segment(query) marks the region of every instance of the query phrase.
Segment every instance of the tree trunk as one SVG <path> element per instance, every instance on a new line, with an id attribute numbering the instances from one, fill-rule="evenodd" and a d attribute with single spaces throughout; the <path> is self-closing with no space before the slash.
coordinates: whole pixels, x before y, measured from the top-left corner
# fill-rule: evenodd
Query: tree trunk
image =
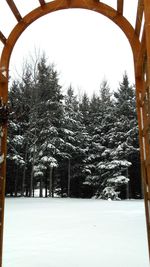
<path id="1" fill-rule="evenodd" d="M 29 189 L 30 188 L 26 187 L 26 194 L 25 192 L 27 198 L 29 195 Z"/>
<path id="2" fill-rule="evenodd" d="M 33 185 L 33 178 L 34 172 L 35 158 L 35 153 L 36 155 L 35 151 L 35 147 L 36 147 L 34 142 L 33 158 L 32 164 L 32 168 L 30 180 L 30 191 L 29 196 L 32 197 Z"/>
<path id="3" fill-rule="evenodd" d="M 129 186 L 130 180 L 126 185 L 126 199 L 129 199 L 130 197 L 129 189 L 130 187 Z M 126 176 L 128 179 L 128 167 L 126 170 Z"/>
<path id="4" fill-rule="evenodd" d="M 17 197 L 18 189 L 18 164 L 17 167 L 15 178 L 15 197 Z"/>
<path id="5" fill-rule="evenodd" d="M 68 160 L 68 189 L 67 196 L 70 197 L 70 157 Z"/>
<path id="6" fill-rule="evenodd" d="M 18 179 L 18 174 L 16 172 L 15 181 L 15 197 L 17 197 L 17 193 Z"/>
<path id="7" fill-rule="evenodd" d="M 28 149 L 28 145 L 27 143 L 25 154 L 25 163 L 23 171 L 22 185 L 21 196 L 24 196 L 25 189 L 25 185 L 26 173 L 27 157 Z"/>
<path id="8" fill-rule="evenodd" d="M 54 180 L 55 176 L 54 175 L 54 171 L 55 169 L 53 167 L 52 178 L 52 199 L 54 196 Z"/>
<path id="9" fill-rule="evenodd" d="M 46 171 L 45 178 L 45 197 L 46 199 L 48 195 L 47 192 L 47 188 L 48 190 L 47 185 L 47 173 Z"/>
<path id="10" fill-rule="evenodd" d="M 52 179 L 53 167 L 50 166 L 49 179 L 49 197 L 52 197 Z"/>
<path id="11" fill-rule="evenodd" d="M 40 180 L 40 197 L 43 197 L 43 177 L 41 175 Z"/>
<path id="12" fill-rule="evenodd" d="M 34 183 L 33 182 L 32 189 L 32 195 L 34 198 L 35 189 L 34 191 L 35 187 Z"/>
<path id="13" fill-rule="evenodd" d="M 60 179 L 61 195 L 61 198 L 63 198 L 64 188 L 64 173 L 62 169 Z"/>

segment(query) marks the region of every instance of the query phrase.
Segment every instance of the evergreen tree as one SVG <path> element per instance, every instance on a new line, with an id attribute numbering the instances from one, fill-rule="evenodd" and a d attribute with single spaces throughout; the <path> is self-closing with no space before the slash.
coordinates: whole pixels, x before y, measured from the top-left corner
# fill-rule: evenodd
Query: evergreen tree
<path id="1" fill-rule="evenodd" d="M 65 156 L 68 158 L 65 161 L 68 167 L 66 168 L 67 174 L 64 176 L 71 180 L 70 181 L 66 186 L 70 186 L 70 190 L 68 190 L 70 196 L 79 197 L 81 197 L 82 193 L 82 187 L 84 179 L 84 160 L 86 153 L 87 148 L 86 141 L 86 130 L 83 124 L 82 125 L 83 118 L 81 113 L 79 109 L 79 103 L 76 96 L 74 95 L 74 91 L 72 87 L 70 86 L 67 91 L 67 93 L 65 97 L 64 116 L 63 128 L 62 129 L 64 144 L 64 148 Z M 69 172 L 69 168 L 70 170 L 70 175 Z"/>
<path id="2" fill-rule="evenodd" d="M 51 168 L 58 166 L 57 157 L 57 153 L 59 153 L 59 148 L 61 141 L 59 137 L 59 133 L 61 125 L 61 121 L 63 113 L 62 104 L 63 95 L 61 93 L 61 87 L 59 84 L 58 73 L 54 69 L 54 65 L 47 65 L 46 59 L 44 55 L 38 64 L 37 69 L 37 82 L 35 90 L 37 91 L 38 99 L 39 103 L 38 104 L 38 112 L 37 133 L 38 131 L 37 138 L 38 136 L 37 145 L 37 152 L 36 169 L 41 171 L 34 172 L 34 176 L 38 177 L 40 182 L 40 196 L 42 196 L 42 188 L 44 183 L 46 187 L 46 192 L 48 187 L 47 185 L 49 179 L 49 191 L 51 188 L 51 192 L 49 192 L 49 196 L 53 195 L 53 190 L 52 185 L 52 178 L 51 176 L 52 172 Z"/>
<path id="3" fill-rule="evenodd" d="M 43 197 L 43 190 L 45 187 L 45 196 L 54 196 L 54 193 L 62 196 L 77 197 L 91 197 L 93 196 L 106 199 L 110 198 L 115 199 L 133 197 L 138 197 L 141 195 L 140 184 L 138 130 L 136 114 L 135 95 L 135 91 L 134 86 L 130 86 L 127 74 L 125 73 L 117 91 L 112 96 L 107 80 L 101 82 L 99 95 L 94 94 L 90 100 L 85 92 L 80 102 L 74 92 L 73 87 L 69 87 L 65 96 L 62 95 L 57 71 L 55 70 L 53 65 L 48 64 L 45 55 L 43 55 L 33 67 L 31 64 L 26 64 L 21 79 L 12 83 L 9 95 L 11 111 L 10 115 L 8 137 L 7 176 L 6 192 L 17 197 L 18 194 L 29 196 L 34 196 L 35 189 L 39 189 L 39 196 Z"/>
<path id="4" fill-rule="evenodd" d="M 117 92 L 114 93 L 116 110 L 116 116 L 117 120 L 115 125 L 118 129 L 116 137 L 118 145 L 116 149 L 116 155 L 118 154 L 120 158 L 124 158 L 133 164 L 128 168 L 128 176 L 130 177 L 129 188 L 129 195 L 134 198 L 141 196 L 141 189 L 140 166 L 139 144 L 138 139 L 138 127 L 136 109 L 136 101 L 135 90 L 134 86 L 131 86 L 128 79 L 126 71 L 123 76 L 123 79 Z"/>
<path id="5" fill-rule="evenodd" d="M 80 111 L 82 114 L 82 123 L 86 126 L 84 127 L 88 127 L 90 122 L 89 114 L 90 112 L 90 101 L 86 93 L 84 93 L 82 97 L 81 102 L 79 106 Z"/>
<path id="6" fill-rule="evenodd" d="M 116 114 L 127 117 L 127 115 L 130 120 L 135 119 L 136 115 L 136 110 L 135 93 L 135 87 L 130 85 L 127 73 L 125 72 L 123 76 L 123 79 L 121 83 L 120 82 L 120 86 L 116 92 L 114 92 L 115 101 L 116 105 Z"/>
<path id="7" fill-rule="evenodd" d="M 89 132 L 91 136 L 91 140 L 88 159 L 87 160 L 90 171 L 89 175 L 87 176 L 86 181 L 89 185 L 91 185 L 93 189 L 94 195 L 99 196 L 101 196 L 100 195 L 102 191 L 102 187 L 101 185 L 103 182 L 104 177 L 99 170 L 99 163 L 102 161 L 107 164 L 107 159 L 103 157 L 103 153 L 108 150 L 108 149 L 111 145 L 111 141 L 108 136 L 114 121 L 113 112 L 113 103 L 111 99 L 110 89 L 108 85 L 107 81 L 102 81 L 101 85 L 100 86 L 100 92 L 98 97 L 94 94 L 91 100 L 90 107 L 90 119 Z"/>
<path id="8" fill-rule="evenodd" d="M 10 104 L 13 110 L 10 120 L 10 125 L 11 125 L 8 137 L 9 143 L 9 152 L 8 154 L 9 162 L 15 159 L 18 163 L 20 161 L 24 166 L 22 180 L 22 185 L 19 186 L 23 196 L 26 188 L 26 194 L 32 196 L 37 185 L 37 183 L 40 183 L 40 194 L 42 197 L 42 187 L 47 185 L 48 171 L 51 166 L 57 166 L 57 162 L 56 155 L 59 150 L 57 149 L 58 143 L 59 129 L 61 125 L 62 109 L 62 102 L 63 97 L 61 93 L 61 88 L 58 82 L 58 76 L 57 72 L 52 65 L 48 66 L 44 55 L 42 56 L 37 66 L 33 67 L 29 65 L 23 72 L 21 81 L 13 84 L 10 93 Z M 32 69 L 34 69 L 34 77 L 32 74 Z M 10 165 L 8 163 L 8 169 L 10 169 Z M 19 155 L 16 157 L 16 152 Z"/>

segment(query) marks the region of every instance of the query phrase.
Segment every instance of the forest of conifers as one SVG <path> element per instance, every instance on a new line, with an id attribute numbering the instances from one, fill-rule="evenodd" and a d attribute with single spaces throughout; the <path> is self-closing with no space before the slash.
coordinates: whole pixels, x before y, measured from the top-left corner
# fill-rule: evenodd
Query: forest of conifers
<path id="1" fill-rule="evenodd" d="M 24 66 L 21 77 L 13 81 L 9 93 L 9 99 L 10 113 L 8 125 L 8 143 L 7 166 L 6 196 L 22 196 L 31 197 L 35 196 L 44 197 L 68 197 L 89 198 L 93 197 L 105 199 L 115 199 L 138 198 L 142 197 L 138 135 L 138 127 L 136 113 L 136 101 L 134 85 L 130 85 L 127 73 L 125 72 L 114 93 L 110 88 L 107 81 L 103 80 L 100 85 L 99 93 L 94 93 L 90 99 L 85 92 L 80 98 L 74 94 L 74 90 L 71 85 L 63 95 L 60 83 L 59 76 L 57 71 L 53 65 L 48 62 L 43 54 L 35 64 L 28 63 Z"/>

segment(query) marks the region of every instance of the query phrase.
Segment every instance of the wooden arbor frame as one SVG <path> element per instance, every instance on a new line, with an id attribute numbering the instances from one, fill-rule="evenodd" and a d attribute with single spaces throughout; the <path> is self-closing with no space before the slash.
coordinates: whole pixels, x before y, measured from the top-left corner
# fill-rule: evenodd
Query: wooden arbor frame
<path id="1" fill-rule="evenodd" d="M 10 9 L 16 20 L 16 26 L 12 29 L 7 38 L 0 29 L 0 41 L 3 46 L 2 52 L 0 58 L 0 121 L 2 133 L 1 137 L 0 160 L 0 267 L 2 267 L 2 252 L 3 236 L 4 214 L 5 183 L 6 175 L 6 149 L 7 127 L 7 108 L 8 92 L 9 62 L 12 50 L 19 37 L 22 33 L 32 22 L 45 15 L 54 11 L 72 8 L 81 8 L 95 11 L 107 17 L 120 27 L 126 36 L 131 46 L 133 54 L 135 75 L 137 106 L 137 111 L 139 126 L 139 134 L 141 157 L 141 164 L 145 205 L 149 253 L 150 255 L 150 4 L 149 0 L 137 0 L 136 21 L 134 28 L 124 16 L 124 2 L 128 2 L 129 7 L 130 9 L 130 1 L 126 0 L 116 0 L 116 9 L 113 8 L 105 4 L 105 0 L 100 1 L 98 0 L 57 0 L 51 1 L 39 0 L 38 7 L 22 17 L 17 6 L 13 0 L 4 0 Z"/>

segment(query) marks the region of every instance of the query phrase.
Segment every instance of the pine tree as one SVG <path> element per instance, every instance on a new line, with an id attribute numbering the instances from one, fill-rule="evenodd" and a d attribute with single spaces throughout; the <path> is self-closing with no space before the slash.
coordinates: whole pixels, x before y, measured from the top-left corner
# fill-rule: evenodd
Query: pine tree
<path id="1" fill-rule="evenodd" d="M 141 194 L 141 187 L 140 180 L 141 182 L 140 173 L 140 157 L 139 152 L 138 131 L 138 127 L 136 111 L 136 107 L 135 90 L 134 86 L 131 86 L 128 79 L 126 71 L 123 76 L 123 79 L 117 92 L 114 93 L 116 110 L 116 118 L 117 118 L 115 126 L 117 127 L 116 142 L 119 144 L 116 148 L 116 153 L 121 159 L 123 158 L 132 163 L 128 170 L 128 174 L 130 179 L 129 186 L 130 184 L 129 191 L 130 197 L 139 197 Z"/>
<path id="2" fill-rule="evenodd" d="M 40 196 L 42 196 L 42 188 L 44 183 L 46 187 L 46 192 L 49 188 L 49 196 L 53 195 L 52 176 L 52 172 L 51 168 L 58 167 L 57 155 L 59 152 L 59 148 L 61 141 L 59 137 L 59 133 L 61 125 L 61 121 L 63 113 L 62 104 L 63 95 L 61 93 L 61 87 L 59 84 L 58 73 L 54 69 L 54 65 L 47 65 L 46 59 L 44 55 L 38 64 L 37 71 L 37 81 L 35 90 L 37 91 L 38 99 L 38 121 L 37 125 L 38 129 L 37 151 L 36 169 L 41 171 L 34 171 L 34 176 L 38 177 L 40 181 Z M 49 187 L 47 185 L 49 179 Z"/>
<path id="3" fill-rule="evenodd" d="M 60 151 L 58 149 L 59 129 L 61 125 L 61 120 L 63 112 L 62 103 L 63 96 L 62 95 L 57 72 L 52 65 L 48 65 L 44 56 L 42 56 L 36 66 L 31 66 L 26 63 L 26 69 L 23 70 L 21 81 L 14 83 L 10 91 L 10 104 L 13 110 L 10 120 L 10 125 L 11 125 L 8 138 L 10 145 L 8 146 L 10 151 L 8 155 L 9 161 L 13 159 L 15 153 L 15 160 L 22 162 L 23 167 L 22 185 L 20 185 L 21 194 L 24 195 L 24 191 L 26 190 L 26 194 L 31 196 L 34 195 L 34 190 L 39 182 L 40 184 L 40 194 L 42 197 L 42 187 L 48 185 L 49 169 L 53 166 L 57 166 L 56 154 Z M 13 141 L 18 146 L 14 149 L 11 148 L 14 147 Z M 8 169 L 10 169 L 10 164 L 8 164 Z M 19 155 L 16 157 L 16 152 Z M 32 73 L 34 68 L 34 74 Z"/>
<path id="4" fill-rule="evenodd" d="M 82 123 L 86 126 L 84 127 L 88 127 L 90 122 L 89 116 L 90 110 L 90 101 L 86 93 L 84 93 L 82 97 L 81 102 L 79 105 L 80 112 L 82 113 Z"/>
<path id="5" fill-rule="evenodd" d="M 108 85 L 107 81 L 102 81 L 102 82 L 100 86 L 100 92 L 98 97 L 94 93 L 91 100 L 90 107 L 90 122 L 88 130 L 91 136 L 91 141 L 89 149 L 89 155 L 87 159 L 88 164 L 89 168 L 89 174 L 86 179 L 86 183 L 87 183 L 92 186 L 94 195 L 99 196 L 102 190 L 101 184 L 102 184 L 104 178 L 99 170 L 98 165 L 102 160 L 105 165 L 106 158 L 105 160 L 103 157 L 103 153 L 109 149 L 111 145 L 111 141 L 108 136 L 111 128 L 113 124 L 114 118 L 112 114 L 113 108 L 113 103 L 111 99 L 110 89 Z"/>
<path id="6" fill-rule="evenodd" d="M 12 195 L 19 195 L 34 196 L 35 189 L 39 189 L 39 196 L 43 198 L 43 188 L 45 188 L 45 196 L 54 196 L 54 193 L 62 196 L 77 197 L 91 197 L 93 196 L 106 199 L 116 199 L 130 197 L 137 197 L 141 194 L 140 189 L 139 169 L 140 163 L 139 159 L 138 130 L 136 115 L 135 94 L 134 86 L 130 86 L 127 74 L 125 73 L 117 91 L 112 96 L 107 80 L 101 82 L 99 95 L 94 94 L 90 100 L 85 92 L 80 102 L 74 92 L 72 86 L 69 87 L 65 96 L 62 95 L 58 74 L 53 65 L 48 64 L 44 54 L 33 67 L 31 64 L 26 64 L 21 79 L 13 83 L 11 88 L 9 97 L 11 110 L 9 124 L 7 170 L 7 192 Z"/>
<path id="7" fill-rule="evenodd" d="M 22 184 L 21 176 L 22 176 L 23 169 L 25 165 L 24 156 L 24 151 L 23 149 L 25 140 L 23 134 L 26 123 L 26 119 L 27 119 L 25 115 L 26 111 L 26 108 L 24 104 L 23 94 L 22 87 L 20 87 L 20 83 L 15 81 L 12 85 L 9 95 L 10 109 L 10 116 L 8 124 L 8 144 L 7 165 L 7 182 L 6 189 L 11 195 L 15 194 L 16 197 L 19 190 L 19 192 L 21 192 Z M 11 172 L 8 172 L 9 169 L 11 169 Z"/>
<path id="8" fill-rule="evenodd" d="M 116 105 L 116 114 L 118 114 L 122 116 L 129 116 L 127 117 L 131 120 L 135 118 L 136 116 L 136 110 L 135 93 L 135 87 L 130 85 L 127 73 L 125 72 L 123 76 L 123 79 L 121 83 L 120 82 L 120 86 L 118 89 L 114 94 Z"/>
<path id="9" fill-rule="evenodd" d="M 85 143 L 86 135 L 86 130 L 82 123 L 82 115 L 79 109 L 79 101 L 77 100 L 77 96 L 74 95 L 74 91 L 72 87 L 70 86 L 67 91 L 65 98 L 64 115 L 62 131 L 62 137 L 64 141 L 64 149 L 63 147 L 64 155 L 64 160 L 61 162 L 64 162 L 64 169 L 66 169 L 66 171 L 61 179 L 64 179 L 64 185 L 66 180 L 66 185 L 64 189 L 69 189 L 65 191 L 67 192 L 68 191 L 70 196 L 78 197 L 81 196 L 82 192 L 81 188 L 83 183 L 84 177 L 84 160 L 86 152 L 86 147 Z M 68 188 L 66 187 L 70 187 L 70 189 Z M 66 164 L 67 167 L 65 167 Z"/>

